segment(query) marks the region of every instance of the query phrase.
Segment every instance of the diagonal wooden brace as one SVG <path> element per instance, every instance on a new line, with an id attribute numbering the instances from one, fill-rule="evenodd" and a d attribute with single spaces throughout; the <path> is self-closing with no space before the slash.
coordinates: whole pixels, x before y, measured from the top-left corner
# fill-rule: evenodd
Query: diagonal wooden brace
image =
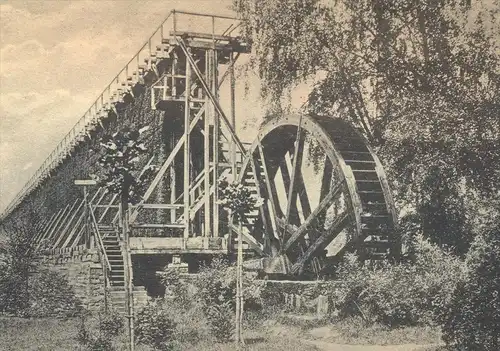
<path id="1" fill-rule="evenodd" d="M 215 108 L 217 113 L 221 116 L 227 129 L 228 129 L 231 136 L 241 152 L 244 154 L 245 153 L 245 149 L 236 134 L 228 119 L 224 113 L 220 105 L 214 95 L 210 89 L 203 76 L 190 53 L 189 52 L 184 42 L 175 37 L 177 42 L 183 51 L 191 67 L 196 74 L 205 91 Z"/>

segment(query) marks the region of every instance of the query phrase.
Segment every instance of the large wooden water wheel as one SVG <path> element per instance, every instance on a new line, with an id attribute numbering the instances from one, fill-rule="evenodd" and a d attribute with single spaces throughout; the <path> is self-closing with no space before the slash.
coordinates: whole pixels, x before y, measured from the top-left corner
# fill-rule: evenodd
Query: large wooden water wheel
<path id="1" fill-rule="evenodd" d="M 363 259 L 390 259 L 398 256 L 400 244 L 394 232 L 396 221 L 393 201 L 381 163 L 362 135 L 348 123 L 339 119 L 325 117 L 292 115 L 273 120 L 264 126 L 248 151 L 239 174 L 239 182 L 264 199 L 264 203 L 259 209 L 247 215 L 242 227 L 244 238 L 263 258 L 248 264 L 269 273 L 276 273 L 296 275 L 321 274 L 331 261 L 335 261 L 346 251 L 357 251 Z"/>

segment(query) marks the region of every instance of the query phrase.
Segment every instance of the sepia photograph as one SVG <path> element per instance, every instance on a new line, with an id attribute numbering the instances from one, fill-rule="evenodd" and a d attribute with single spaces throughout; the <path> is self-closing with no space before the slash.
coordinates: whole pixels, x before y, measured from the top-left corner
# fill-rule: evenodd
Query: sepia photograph
<path id="1" fill-rule="evenodd" d="M 500 0 L 0 0 L 0 351 L 192 351 L 500 351 Z"/>

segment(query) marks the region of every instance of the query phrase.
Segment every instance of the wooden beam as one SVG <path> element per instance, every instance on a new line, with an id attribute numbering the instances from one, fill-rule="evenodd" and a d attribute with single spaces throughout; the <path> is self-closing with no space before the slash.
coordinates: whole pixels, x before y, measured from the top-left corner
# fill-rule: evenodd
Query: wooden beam
<path id="1" fill-rule="evenodd" d="M 182 135 L 176 145 L 160 169 L 150 185 L 146 191 L 141 202 L 142 203 L 148 200 L 149 198 L 160 181 L 168 168 L 174 160 L 177 154 L 183 145 L 186 137 Z M 204 108 L 202 108 L 191 122 L 190 127 L 190 131 L 192 131 L 198 122 L 200 118 L 203 113 Z M 130 223 L 133 223 L 137 217 L 139 209 L 137 207 L 130 217 Z"/>
<path id="2" fill-rule="evenodd" d="M 216 111 L 222 119 L 231 136 L 238 147 L 241 153 L 245 153 L 245 149 L 242 144 L 235 132 L 217 100 L 216 96 L 212 92 L 209 86 L 205 80 L 196 63 L 190 54 L 186 46 L 183 41 L 176 39 L 180 47 L 181 47 L 189 62 L 189 63 L 196 74 L 206 93 L 210 99 L 216 110 Z"/>
<path id="3" fill-rule="evenodd" d="M 308 196 L 307 191 L 301 170 L 298 170 L 297 173 L 297 187 L 296 185 L 297 192 L 300 202 L 301 207 L 304 217 L 305 218 L 309 216 L 311 212 L 311 207 Z"/>
<path id="4" fill-rule="evenodd" d="M 59 218 L 62 213 L 63 209 L 60 209 L 53 218 L 53 219 L 50 224 L 46 229 L 44 233 L 40 236 L 40 238 L 38 242 L 37 249 L 38 249 L 41 243 L 46 239 L 47 235 L 51 230 Z"/>
<path id="5" fill-rule="evenodd" d="M 58 218 L 52 227 L 44 238 L 44 240 L 51 240 L 57 227 L 59 226 L 59 224 L 64 217 L 69 208 L 69 203 L 60 214 L 58 217 Z"/>
<path id="6" fill-rule="evenodd" d="M 204 144 L 203 148 L 204 158 L 204 203 L 204 230 L 203 235 L 206 237 L 210 237 L 212 232 L 211 223 L 211 210 L 210 195 L 208 189 L 210 189 L 210 121 L 210 117 L 212 117 L 208 110 L 209 109 L 205 109 L 204 124 Z M 205 71 L 206 73 L 210 72 L 210 65 L 211 61 L 209 56 L 211 51 L 207 50 L 205 53 Z M 208 98 L 206 98 L 206 105 L 209 103 Z"/>
<path id="7" fill-rule="evenodd" d="M 37 244 L 43 235 L 50 225 L 52 225 L 52 224 L 55 219 L 55 215 L 56 217 L 57 213 L 53 213 L 49 220 L 47 221 L 43 227 L 43 229 L 39 231 L 39 232 L 34 239 L 34 243 Z"/>
<path id="8" fill-rule="evenodd" d="M 85 222 L 80 229 L 77 236 L 76 235 L 74 242 L 73 240 L 72 246 L 77 246 L 79 242 L 80 241 L 84 231 L 86 227 L 86 226 Z"/>
<path id="9" fill-rule="evenodd" d="M 294 243 L 306 233 L 309 227 L 321 212 L 327 209 L 332 202 L 343 190 L 344 182 L 340 182 L 332 189 L 330 191 L 314 210 L 301 225 L 291 236 L 283 246 L 283 251 L 285 252 L 289 250 Z M 288 229 L 286 223 L 285 224 L 281 223 L 286 231 Z"/>
<path id="10" fill-rule="evenodd" d="M 204 81 L 200 71 L 196 65 L 192 66 L 195 72 L 203 86 L 207 95 L 213 104 L 211 111 L 213 118 L 213 160 L 212 158 L 213 166 L 212 183 L 214 188 L 213 195 L 213 203 L 212 207 L 213 211 L 213 237 L 219 237 L 219 215 L 218 192 L 219 171 L 219 149 L 220 117 L 225 118 L 221 113 L 222 111 L 218 103 L 218 67 L 217 55 L 215 50 L 210 50 L 209 56 L 210 58 L 210 74 L 208 77 L 210 84 L 210 86 Z M 188 59 L 191 65 L 195 63 L 193 59 L 189 54 Z"/>
<path id="11" fill-rule="evenodd" d="M 105 209 L 101 215 L 100 217 L 99 215 L 98 223 L 101 223 L 103 219 L 104 219 L 111 207 L 111 206 L 115 201 L 118 197 L 118 194 L 113 194 L 112 198 L 111 199 Z"/>
<path id="12" fill-rule="evenodd" d="M 289 223 L 290 215 L 292 210 L 292 206 L 296 208 L 297 193 L 295 188 L 297 181 L 297 171 L 301 168 L 302 160 L 302 152 L 299 152 L 299 149 L 303 149 L 305 137 L 302 133 L 301 130 L 302 114 L 300 117 L 296 138 L 294 145 L 294 150 L 292 162 L 292 173 L 290 179 L 287 195 L 287 205 L 285 217 L 285 227 Z"/>
<path id="13" fill-rule="evenodd" d="M 85 201 L 81 200 L 79 205 L 75 211 L 74 211 L 64 227 L 61 232 L 61 234 L 59 237 L 59 238 L 54 245 L 54 248 L 56 248 L 60 243 L 66 235 L 65 234 L 69 228 L 70 225 L 74 219 L 76 215 L 82 207 L 84 202 Z"/>
<path id="14" fill-rule="evenodd" d="M 321 247 L 328 244 L 328 239 L 332 239 L 336 235 L 344 228 L 348 221 L 349 217 L 349 213 L 346 211 L 336 218 L 331 228 L 323 233 L 313 244 L 308 247 L 305 253 L 301 255 L 297 262 L 292 266 L 291 271 L 294 274 L 298 273 L 311 258 L 314 253 Z"/>
<path id="15" fill-rule="evenodd" d="M 130 224 L 131 228 L 142 229 L 155 229 L 174 228 L 185 228 L 185 224 L 171 223 L 144 223 L 140 224 L 136 223 L 132 223 L 134 224 Z"/>
<path id="16" fill-rule="evenodd" d="M 181 208 L 184 206 L 181 204 L 166 204 L 148 203 L 144 203 L 137 206 L 131 206 L 134 207 L 139 207 L 147 209 L 176 209 Z"/>
<path id="17" fill-rule="evenodd" d="M 58 231 L 67 218 L 70 212 L 70 208 L 69 204 L 68 204 L 63 212 L 63 213 L 58 221 L 55 225 L 51 232 L 47 238 L 48 240 L 53 241 L 56 239 Z M 53 245 L 52 243 L 49 245 Z"/>
<path id="18" fill-rule="evenodd" d="M 265 159 L 263 148 L 259 139 L 257 146 L 260 157 L 263 170 L 267 193 L 267 198 L 269 199 L 271 212 L 270 214 L 271 218 L 271 223 L 273 227 L 273 234 L 276 240 L 282 245 L 278 232 L 279 233 L 278 227 L 275 219 L 281 215 L 279 204 L 277 201 L 278 198 L 275 186 L 273 182 L 271 182 L 270 176 L 268 171 L 267 162 L 266 157 Z"/>
<path id="19" fill-rule="evenodd" d="M 65 248 L 71 243 L 71 239 L 74 239 L 75 232 L 76 234 L 79 227 L 80 229 L 80 225 L 83 221 L 83 219 L 85 212 L 86 211 L 82 211 L 77 221 L 71 230 L 65 241 L 62 246 L 62 248 Z"/>
<path id="20" fill-rule="evenodd" d="M 185 81 L 185 94 L 184 117 L 184 148 L 183 157 L 184 161 L 183 182 L 183 189 L 184 194 L 183 198 L 184 208 L 184 238 L 188 238 L 190 230 L 190 218 L 189 214 L 190 208 L 190 195 L 189 197 L 190 179 L 191 147 L 190 138 L 190 119 L 191 115 L 190 108 L 191 70 L 191 66 L 187 63 L 185 69 L 186 78 Z M 190 55 L 188 52 L 186 55 Z"/>
<path id="21" fill-rule="evenodd" d="M 197 38 L 213 40 L 222 41 L 233 41 L 237 39 L 236 37 L 227 36 L 214 34 L 202 33 L 198 32 L 182 31 L 170 31 L 170 35 L 173 36 L 178 36 L 182 38 L 186 37 L 189 38 Z"/>
<path id="22" fill-rule="evenodd" d="M 82 201 L 82 204 L 81 213 L 78 217 L 78 219 L 74 226 L 72 228 L 62 246 L 62 248 L 66 248 L 70 243 L 73 238 L 74 235 L 82 221 L 83 221 L 85 213 L 84 205 L 84 201 Z M 92 204 L 92 203 L 100 192 L 104 190 L 103 188 L 99 188 L 94 194 L 89 203 Z M 99 201 L 101 201 L 103 197 L 101 197 Z"/>
<path id="23" fill-rule="evenodd" d="M 205 49 L 209 50 L 210 49 L 214 49 L 218 51 L 231 51 L 241 53 L 249 53 L 251 49 L 248 45 L 235 44 L 214 43 L 205 41 L 197 40 L 191 40 L 186 44 L 182 43 L 188 47 L 194 48 Z M 178 45 L 179 42 L 177 38 L 173 39 L 163 39 L 163 43 L 171 45 Z"/>
<path id="24" fill-rule="evenodd" d="M 231 124 L 234 130 L 236 130 L 236 122 L 235 99 L 235 81 L 234 64 L 235 60 L 233 51 L 230 54 L 230 65 L 228 69 L 230 76 L 230 108 Z M 236 147 L 235 143 L 231 139 L 230 146 L 230 152 L 231 164 L 233 179 L 237 179 L 236 158 Z M 223 75 L 222 80 L 225 79 Z"/>
<path id="25" fill-rule="evenodd" d="M 270 226 L 268 222 L 268 218 L 266 214 L 269 214 L 268 204 L 265 200 L 261 208 L 258 209 L 264 228 L 264 238 L 268 241 L 264 247 L 268 246 L 271 251 L 273 251 L 273 244 L 267 236 L 272 230 L 272 225 Z M 261 182 L 258 175 L 259 174 L 256 165 L 253 153 L 249 155 L 251 158 L 250 160 L 256 187 L 257 195 L 259 198 L 263 199 L 261 192 Z"/>
<path id="26" fill-rule="evenodd" d="M 256 241 L 256 239 L 250 235 L 244 232 L 241 232 L 242 236 L 245 242 L 253 249 L 258 253 L 263 256 L 267 256 L 268 255 L 264 252 L 264 248 L 262 244 Z M 230 222 L 230 226 L 232 230 L 236 233 L 238 233 L 239 229 L 231 223 Z"/>
<path id="27" fill-rule="evenodd" d="M 290 173 L 289 175 L 288 166 L 286 160 L 286 153 L 283 159 L 279 164 L 279 168 L 281 172 L 282 180 L 285 190 L 290 188 L 291 182 Z M 290 206 L 290 216 L 294 218 L 298 218 L 298 215 L 297 211 L 296 206 Z M 287 197 L 287 205 L 289 201 Z M 293 201 L 290 205 L 294 205 Z M 282 233 L 283 235 L 286 233 Z"/>

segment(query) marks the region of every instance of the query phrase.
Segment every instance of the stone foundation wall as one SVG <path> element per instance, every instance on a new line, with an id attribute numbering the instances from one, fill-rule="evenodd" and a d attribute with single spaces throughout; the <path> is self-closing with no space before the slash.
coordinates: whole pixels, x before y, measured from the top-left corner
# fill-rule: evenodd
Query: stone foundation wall
<path id="1" fill-rule="evenodd" d="M 42 266 L 58 272 L 66 277 L 76 296 L 82 303 L 82 307 L 91 311 L 97 311 L 105 307 L 105 283 L 103 270 L 96 250 L 90 250 L 84 249 L 84 250 L 65 253 L 46 257 L 40 262 Z"/>

